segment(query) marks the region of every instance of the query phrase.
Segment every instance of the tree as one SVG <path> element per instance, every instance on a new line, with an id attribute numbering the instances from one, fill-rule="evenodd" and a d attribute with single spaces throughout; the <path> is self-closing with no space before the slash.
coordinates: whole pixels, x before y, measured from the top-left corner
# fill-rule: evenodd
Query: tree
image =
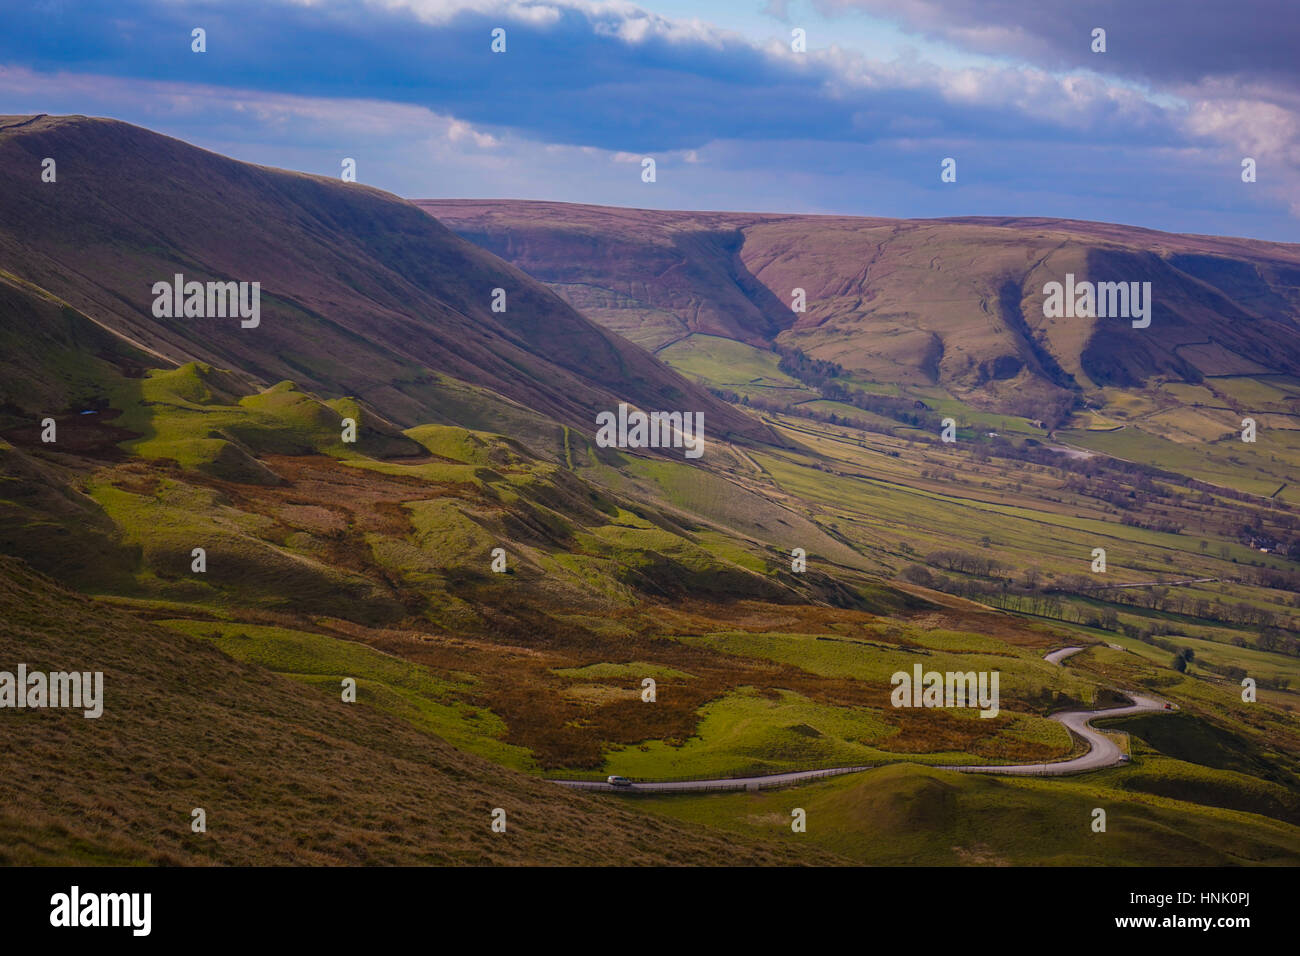
<path id="1" fill-rule="evenodd" d="M 924 567 L 916 564 L 909 564 L 901 570 L 900 575 L 903 579 L 916 584 L 927 587 L 932 587 L 935 583 L 934 578 L 930 571 Z"/>

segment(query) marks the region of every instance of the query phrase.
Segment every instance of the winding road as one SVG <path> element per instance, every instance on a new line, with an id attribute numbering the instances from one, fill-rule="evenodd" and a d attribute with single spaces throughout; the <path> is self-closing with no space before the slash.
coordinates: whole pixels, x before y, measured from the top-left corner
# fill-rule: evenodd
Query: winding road
<path id="1" fill-rule="evenodd" d="M 1049 663 L 1060 665 L 1066 659 L 1084 650 L 1082 646 L 1069 646 L 1056 650 L 1045 655 L 1044 660 Z"/>
<path id="2" fill-rule="evenodd" d="M 1089 751 L 1068 760 L 1045 763 L 1017 765 L 971 766 L 951 766 L 940 768 L 965 772 L 1049 776 L 1071 774 L 1109 767 L 1122 762 L 1122 751 L 1110 736 L 1092 727 L 1090 722 L 1099 718 L 1121 717 L 1146 712 L 1163 712 L 1174 707 L 1159 699 L 1134 694 L 1127 694 L 1133 701 L 1132 705 L 1089 711 L 1065 711 L 1050 715 L 1049 719 L 1058 721 L 1089 744 Z M 1044 660 L 1059 665 L 1067 658 L 1082 651 L 1084 647 L 1067 647 L 1047 654 Z"/>
<path id="3" fill-rule="evenodd" d="M 757 776 L 679 781 L 640 782 L 625 786 L 615 787 L 603 781 L 580 781 L 552 780 L 551 782 L 579 789 L 619 792 L 670 792 L 758 790 L 804 783 L 817 779 L 868 770 L 870 766 L 851 767 L 789 772 Z"/>
<path id="4" fill-rule="evenodd" d="M 1049 719 L 1058 721 L 1088 744 L 1089 749 L 1081 755 L 1067 760 L 1035 764 L 974 766 L 966 765 L 939 766 L 935 768 L 962 772 L 1013 775 L 1054 776 L 1085 772 L 1116 765 L 1122 762 L 1122 751 L 1111 737 L 1091 726 L 1094 719 L 1119 717 L 1148 712 L 1164 712 L 1175 707 L 1159 699 L 1135 694 L 1127 694 L 1133 701 L 1132 705 L 1088 711 L 1065 711 L 1050 715 Z M 617 787 L 601 781 L 551 780 L 551 782 L 577 789 L 624 793 L 656 793 L 760 790 L 809 782 L 813 780 L 868 770 L 870 765 L 781 773 L 761 776 L 677 781 L 643 782 Z M 1044 658 L 1047 662 L 1059 665 L 1068 658 L 1084 650 L 1080 645 L 1051 651 Z"/>

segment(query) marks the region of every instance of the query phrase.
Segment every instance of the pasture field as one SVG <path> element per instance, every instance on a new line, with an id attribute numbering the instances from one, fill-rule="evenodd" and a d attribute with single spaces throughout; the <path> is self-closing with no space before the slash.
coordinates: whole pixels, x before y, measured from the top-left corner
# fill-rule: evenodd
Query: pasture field
<path id="1" fill-rule="evenodd" d="M 696 333 L 660 349 L 656 354 L 662 361 L 691 378 L 747 396 L 794 402 L 818 398 L 818 393 L 804 386 L 796 379 L 777 369 L 779 358 L 775 353 L 726 338 Z"/>

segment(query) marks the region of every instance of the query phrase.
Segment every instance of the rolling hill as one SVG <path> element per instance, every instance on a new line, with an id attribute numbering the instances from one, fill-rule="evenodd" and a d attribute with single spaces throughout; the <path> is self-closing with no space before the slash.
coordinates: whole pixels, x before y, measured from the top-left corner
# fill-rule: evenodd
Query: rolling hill
<path id="1" fill-rule="evenodd" d="M 6 321 L 27 325 L 27 312 L 52 299 L 112 334 L 127 352 L 144 353 L 153 367 L 198 361 L 228 370 L 263 388 L 288 378 L 314 390 L 355 396 L 383 417 L 404 426 L 443 419 L 428 388 L 440 375 L 491 390 L 519 406 L 593 432 L 595 414 L 625 400 L 645 408 L 703 410 L 713 435 L 764 438 L 766 430 L 587 319 L 522 272 L 456 236 L 406 201 L 362 185 L 244 164 L 128 124 L 102 119 L 39 116 L 0 118 L 0 280 L 6 281 Z M 178 274 L 188 280 L 261 282 L 261 324 L 248 329 L 232 318 L 154 318 L 152 285 Z M 42 349 L 9 356 L 17 367 L 65 382 Z M 41 182 L 44 157 L 56 159 L 57 181 Z M 506 312 L 492 312 L 493 289 L 504 289 Z M 16 404 L 8 373 L 0 403 Z M 95 334 L 83 321 L 73 334 L 90 340 Z M 65 405 L 82 397 L 68 382 Z"/>
<path id="2" fill-rule="evenodd" d="M 1054 403 L 1063 412 L 1106 387 L 1137 387 L 1156 377 L 1194 383 L 1209 375 L 1300 374 L 1300 246 L 1241 239 L 1178 235 L 1108 224 L 1038 219 L 895 220 L 825 216 L 658 211 L 519 201 L 421 200 L 417 204 L 456 231 L 544 281 L 593 318 L 655 352 L 693 335 L 723 336 L 751 346 L 795 348 L 873 382 L 939 386 L 973 405 L 1021 414 Z M 1069 274 L 1081 281 L 1151 282 L 1153 306 L 1149 329 L 1116 318 L 1044 318 L 1043 287 Z M 795 289 L 805 290 L 806 312 L 791 310 Z"/>

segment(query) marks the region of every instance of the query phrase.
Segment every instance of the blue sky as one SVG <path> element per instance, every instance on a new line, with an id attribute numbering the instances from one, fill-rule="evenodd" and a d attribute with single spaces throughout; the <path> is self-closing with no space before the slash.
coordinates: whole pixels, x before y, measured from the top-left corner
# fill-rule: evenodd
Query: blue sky
<path id="1" fill-rule="evenodd" d="M 617 0 L 233 0 L 200 3 L 175 0 L 39 0 L 0 11 L 0 113 L 80 113 L 121 118 L 248 161 L 337 176 L 343 157 L 356 159 L 359 180 L 410 197 L 535 198 L 631 206 L 899 216 L 1032 215 L 1116 221 L 1170 230 L 1300 241 L 1300 7 L 1294 0 L 1184 0 L 1155 4 L 1118 0 Z M 1246 155 L 1257 160 L 1258 182 L 1242 183 L 1239 164 Z M 957 182 L 939 181 L 944 157 L 957 159 Z M 207 53 L 190 51 L 194 27 L 207 30 Z M 656 159 L 657 182 L 641 182 L 641 160 Z M 1091 52 L 1093 27 L 1106 29 L 1107 52 Z M 491 30 L 506 30 L 506 53 L 491 53 Z M 807 32 L 807 52 L 790 49 L 794 28 Z"/>

